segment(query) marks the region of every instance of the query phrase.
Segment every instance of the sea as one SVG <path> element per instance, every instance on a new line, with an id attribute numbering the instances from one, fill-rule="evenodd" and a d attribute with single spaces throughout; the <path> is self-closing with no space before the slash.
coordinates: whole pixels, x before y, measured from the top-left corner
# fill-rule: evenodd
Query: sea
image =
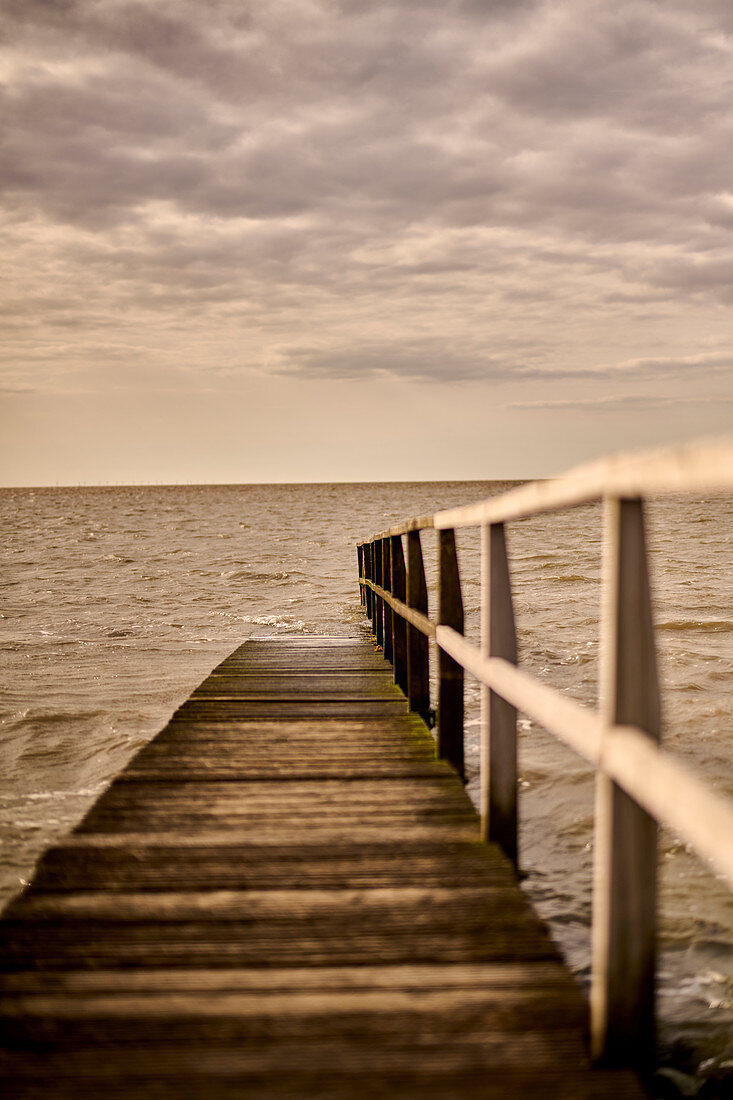
<path id="1" fill-rule="evenodd" d="M 76 824 L 105 787 L 214 666 L 247 638 L 265 635 L 336 635 L 370 638 L 357 583 L 357 542 L 407 517 L 481 499 L 514 487 L 511 481 L 409 483 L 123 486 L 0 489 L 4 566 L 0 582 L 0 648 L 3 674 L 0 701 L 0 902 L 7 902 L 31 877 L 39 854 Z M 730 687 L 733 668 L 733 495 L 691 495 L 651 500 L 646 509 L 663 708 L 663 738 L 667 747 L 700 773 L 711 788 L 733 799 L 733 730 Z M 733 1074 L 733 892 L 674 835 L 662 830 L 659 983 L 660 1060 L 697 1080 Z M 507 533 L 522 666 L 589 707 L 597 704 L 601 506 L 593 505 L 513 523 Z M 520 859 L 524 888 L 581 982 L 588 983 L 594 779 L 585 762 L 520 714 Z M 458 548 L 469 636 L 478 639 L 479 553 L 477 532 L 459 531 Z M 466 738 L 470 796 L 477 799 L 479 687 L 466 679 Z M 431 608 L 435 609 L 435 533 L 423 532 Z"/>

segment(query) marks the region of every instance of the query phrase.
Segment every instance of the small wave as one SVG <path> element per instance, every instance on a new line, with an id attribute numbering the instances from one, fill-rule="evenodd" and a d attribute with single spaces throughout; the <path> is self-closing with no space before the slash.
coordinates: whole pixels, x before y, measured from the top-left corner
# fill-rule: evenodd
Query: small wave
<path id="1" fill-rule="evenodd" d="M 273 615 L 268 615 L 264 616 L 242 616 L 241 621 L 255 625 L 260 625 L 281 627 L 300 632 L 305 632 L 306 628 L 306 624 L 301 620 L 295 620 L 283 618 Z"/>
<path id="2" fill-rule="evenodd" d="M 671 620 L 657 624 L 657 629 L 672 632 L 697 631 L 728 633 L 733 630 L 733 622 L 729 620 L 712 619 L 706 620 L 693 619 L 689 620 L 682 619 L 680 620 Z"/>
<path id="3" fill-rule="evenodd" d="M 304 574 L 297 570 L 270 572 L 259 572 L 243 569 L 241 570 L 232 570 L 224 571 L 219 575 L 223 578 L 230 581 L 248 581 L 254 583 L 261 584 L 288 581 Z"/>

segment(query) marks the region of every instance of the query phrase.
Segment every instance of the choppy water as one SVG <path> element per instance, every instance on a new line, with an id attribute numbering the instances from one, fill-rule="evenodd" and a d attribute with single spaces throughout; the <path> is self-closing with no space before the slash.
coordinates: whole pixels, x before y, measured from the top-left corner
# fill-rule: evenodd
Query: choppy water
<path id="1" fill-rule="evenodd" d="M 6 900 L 30 874 L 40 850 L 72 826 L 109 781 L 218 661 L 249 635 L 280 633 L 358 634 L 366 630 L 356 582 L 356 541 L 400 519 L 480 498 L 510 486 L 496 481 L 403 484 L 131 487 L 0 490 L 0 519 L 5 536 L 5 566 L 0 584 L 0 646 L 4 668 L 0 720 L 0 897 Z M 733 797 L 733 737 L 729 688 L 733 663 L 731 497 L 706 499 L 669 498 L 652 504 L 648 513 L 667 745 L 697 766 L 711 785 Z M 661 998 L 662 1038 L 678 1065 L 706 1072 L 733 1065 L 733 902 L 728 889 L 705 870 L 678 839 L 662 834 Z M 508 532 L 522 663 L 585 704 L 596 702 L 601 510 L 588 507 L 512 525 Z M 576 970 L 587 977 L 594 780 L 583 762 L 521 717 L 521 862 L 528 874 L 525 886 Z M 470 635 L 476 636 L 479 597 L 477 540 L 461 531 L 458 544 Z M 475 768 L 477 758 L 478 688 L 467 681 L 468 761 Z M 423 538 L 430 572 L 434 539 L 430 531 Z"/>

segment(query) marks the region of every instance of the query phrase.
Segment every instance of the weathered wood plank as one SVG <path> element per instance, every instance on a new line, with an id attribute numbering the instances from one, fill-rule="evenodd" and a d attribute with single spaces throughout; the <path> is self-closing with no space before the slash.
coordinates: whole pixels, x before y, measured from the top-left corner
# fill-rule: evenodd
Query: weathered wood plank
<path id="1" fill-rule="evenodd" d="M 225 781 L 209 780 L 205 775 L 193 780 L 159 781 L 152 790 L 150 785 L 131 776 L 117 781 L 103 794 L 84 819 L 83 828 L 91 828 L 96 818 L 138 812 L 152 818 L 169 815 L 203 813 L 235 825 L 237 818 L 267 817 L 271 822 L 281 818 L 293 824 L 293 814 L 305 818 L 317 815 L 343 815 L 344 821 L 357 814 L 394 818 L 405 818 L 423 815 L 473 820 L 473 809 L 457 779 L 449 773 L 416 782 L 401 779 L 307 780 L 243 780 Z M 121 817 L 116 827 L 123 827 Z"/>
<path id="2" fill-rule="evenodd" d="M 195 697 L 204 692 L 215 692 L 231 687 L 239 693 L 243 690 L 256 690 L 261 687 L 276 693 L 281 688 L 288 690 L 331 690 L 339 692 L 356 691 L 358 695 L 363 691 L 371 692 L 376 688 L 384 687 L 387 697 L 396 697 L 390 671 L 383 664 L 382 667 L 357 670 L 336 669 L 325 672 L 321 669 L 308 672 L 287 669 L 275 670 L 249 670 L 238 672 L 226 671 L 213 673 L 192 693 Z"/>
<path id="3" fill-rule="evenodd" d="M 36 919 L 22 917 L 5 920 L 0 962 L 6 970 L 36 968 L 65 970 L 85 968 L 184 967 L 302 966 L 306 959 L 311 966 L 350 966 L 370 964 L 449 963 L 480 961 L 526 961 L 556 957 L 553 947 L 542 935 L 538 921 L 518 910 L 506 909 L 487 925 L 486 912 L 479 904 L 460 909 L 457 902 L 437 906 L 428 925 L 421 924 L 422 911 L 417 907 L 372 906 L 356 913 L 335 902 L 331 907 L 313 915 L 304 908 L 252 920 L 243 914 L 217 918 L 184 919 L 173 915 L 165 921 L 156 911 L 149 919 L 103 919 L 90 908 L 87 917 Z M 510 900 L 501 893 L 496 905 Z M 115 894 L 115 902 L 125 895 Z"/>
<path id="4" fill-rule="evenodd" d="M 268 655 L 258 653 L 250 658 L 228 658 L 214 669 L 210 675 L 226 675 L 241 672 L 289 672 L 302 675 L 328 672 L 338 673 L 361 672 L 380 672 L 384 670 L 384 657 L 370 642 L 364 650 L 345 651 L 332 649 L 318 652 L 305 650 L 295 654 L 291 652 Z"/>
<path id="5" fill-rule="evenodd" d="M 512 883 L 505 866 L 491 856 L 491 850 L 481 843 L 465 841 L 443 841 L 398 840 L 364 843 L 332 837 L 327 842 L 291 837 L 290 843 L 270 844 L 249 843 L 223 844 L 190 841 L 185 845 L 157 842 L 147 834 L 145 838 L 106 846 L 101 842 L 76 847 L 68 843 L 49 850 L 40 861 L 34 877 L 34 893 L 43 890 L 86 890 L 103 891 L 267 889 L 288 883 L 291 888 L 328 889 L 351 889 L 411 886 L 455 888 L 476 884 L 507 887 Z"/>
<path id="6" fill-rule="evenodd" d="M 279 1055 L 254 1069 L 245 1043 L 228 1050 L 190 1044 L 177 1048 L 127 1046 L 124 1052 L 104 1049 L 104 1062 L 100 1059 L 99 1044 L 82 1052 L 46 1052 L 33 1077 L 14 1078 L 13 1100 L 86 1100 L 104 1095 L 105 1100 L 128 1100 L 144 1096 L 146 1100 L 199 1100 L 214 1096 L 219 1100 L 288 1100 L 317 1097 L 321 1100 L 354 1100 L 367 1081 L 370 1097 L 416 1100 L 506 1100 L 507 1096 L 533 1097 L 538 1078 L 542 1081 L 542 1100 L 600 1100 L 607 1097 L 641 1097 L 629 1074 L 607 1074 L 603 1080 L 595 1073 L 579 1067 L 570 1075 L 563 1069 L 563 1054 L 571 1064 L 575 1053 L 559 1049 L 556 1064 L 548 1066 L 546 1060 L 537 1065 L 531 1056 L 536 1045 L 524 1044 L 517 1060 L 522 1068 L 492 1063 L 491 1055 L 502 1043 L 487 1043 L 483 1058 L 462 1051 L 460 1060 L 452 1051 L 424 1052 L 424 1044 L 385 1060 L 388 1066 L 376 1069 L 365 1044 L 361 1049 L 320 1049 L 311 1067 L 296 1072 L 292 1067 L 304 1064 L 304 1044 L 278 1044 Z M 417 1075 L 413 1066 L 419 1061 L 424 1067 Z M 27 1073 L 28 1059 L 20 1064 Z"/>
<path id="7" fill-rule="evenodd" d="M 478 822 L 468 817 L 458 821 L 417 823 L 404 821 L 390 825 L 375 817 L 370 820 L 362 820 L 346 831 L 337 822 L 313 820 L 305 834 L 299 825 L 286 819 L 270 820 L 264 818 L 255 834 L 247 825 L 239 827 L 218 821 L 213 827 L 205 826 L 194 828 L 187 824 L 181 829 L 161 829 L 154 832 L 117 830 L 97 833 L 79 827 L 64 840 L 65 848 L 116 847 L 122 844 L 156 844 L 177 848 L 208 844 L 237 847 L 297 844 L 302 839 L 303 845 L 320 844 L 327 846 L 345 842 L 365 846 L 376 844 L 431 844 L 438 846 L 444 843 L 477 841 L 479 835 Z"/>
<path id="8" fill-rule="evenodd" d="M 230 820 L 234 828 L 260 828 L 262 821 L 262 805 L 253 808 L 241 804 L 237 789 L 242 785 L 235 782 L 220 785 L 226 790 L 212 802 L 205 798 L 184 800 L 169 798 L 157 805 L 141 800 L 136 803 L 110 802 L 93 808 L 79 827 L 94 831 L 178 829 L 221 826 L 222 819 Z M 282 822 L 306 832 L 327 823 L 340 826 L 346 835 L 368 817 L 383 828 L 406 825 L 441 824 L 473 824 L 470 815 L 463 810 L 441 806 L 440 800 L 406 809 L 374 802 L 369 805 L 346 806 L 325 802 L 319 805 L 302 805 L 294 798 L 287 814 L 281 805 Z M 145 784 L 154 796 L 157 792 L 149 784 Z"/>
<path id="9" fill-rule="evenodd" d="M 387 778 L 420 779 L 433 777 L 440 768 L 439 762 L 420 764 L 403 762 L 393 759 L 386 762 L 366 761 L 360 763 L 321 761 L 317 760 L 294 763 L 262 763 L 259 767 L 232 764 L 225 761 L 213 762 L 204 761 L 200 763 L 173 760 L 164 765 L 146 767 L 141 765 L 129 771 L 119 782 L 129 781 L 150 782 L 180 780 L 188 780 L 194 775 L 204 775 L 210 781 L 266 780 L 276 778 L 283 780 L 314 779 L 352 781 L 358 779 L 381 777 Z"/>
<path id="10" fill-rule="evenodd" d="M 270 698 L 266 696 L 244 700 L 197 700 L 184 703 L 175 714 L 177 719 L 191 721 L 210 721 L 216 719 L 227 721 L 247 721 L 278 718 L 283 719 L 301 718 L 305 716 L 313 718 L 396 716 L 406 712 L 406 702 L 401 699 L 352 699 L 301 698 L 295 693 L 289 698 Z"/>
<path id="11" fill-rule="evenodd" d="M 18 971 L 1 975 L 2 995 L 7 997 L 17 993 L 108 993 L 115 991 L 131 994 L 148 992 L 202 992 L 241 991 L 251 993 L 266 993 L 294 991 L 410 990 L 415 991 L 465 988 L 495 990 L 566 991 L 571 1000 L 582 1000 L 580 992 L 563 965 L 557 959 L 529 962 L 479 964 L 378 966 L 342 968 L 317 967 L 210 970 L 205 969 L 36 971 Z"/>
<path id="12" fill-rule="evenodd" d="M 363 917 L 370 921 L 375 913 L 380 920 L 389 912 L 388 919 L 412 920 L 415 912 L 421 912 L 420 923 L 424 928 L 443 920 L 446 913 L 459 912 L 461 920 L 483 919 L 488 900 L 500 893 L 502 913 L 511 912 L 512 920 L 519 914 L 539 925 L 526 900 L 507 878 L 502 892 L 500 887 L 474 886 L 445 889 L 408 886 L 398 889 L 346 889 L 341 891 L 277 889 L 236 891 L 230 890 L 144 894 L 127 893 L 121 897 L 109 897 L 105 892 L 83 891 L 56 895 L 30 890 L 11 902 L 4 913 L 9 926 L 14 921 L 71 921 L 92 919 L 116 923 L 142 920 L 179 921 L 196 920 L 277 921 L 285 911 L 287 921 L 317 919 L 343 910 L 358 923 Z"/>
<path id="13" fill-rule="evenodd" d="M 217 718 L 215 714 L 208 720 L 187 721 L 184 717 L 173 717 L 165 728 L 148 746 L 152 747 L 164 740 L 201 737 L 224 738 L 228 735 L 246 743 L 269 745 L 276 741 L 288 742 L 292 739 L 307 739 L 310 744 L 341 745 L 350 750 L 354 745 L 421 745 L 435 747 L 434 740 L 422 721 L 415 715 L 400 714 L 362 718 L 341 717 L 335 718 L 265 718 L 244 720 Z"/>

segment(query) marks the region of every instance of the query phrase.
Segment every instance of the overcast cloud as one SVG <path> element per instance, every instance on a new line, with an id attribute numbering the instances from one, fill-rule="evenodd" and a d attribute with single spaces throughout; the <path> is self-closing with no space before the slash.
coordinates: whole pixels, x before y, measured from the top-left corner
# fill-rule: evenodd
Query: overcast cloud
<path id="1" fill-rule="evenodd" d="M 12 424 L 13 404 L 36 392 L 80 397 L 136 388 L 142 402 L 163 391 L 224 393 L 269 378 L 277 394 L 289 381 L 394 382 L 468 389 L 529 417 L 558 410 L 628 410 L 696 406 L 689 430 L 720 430 L 733 374 L 733 7 L 725 0 L 527 0 L 523 2 L 270 0 L 266 3 L 206 0 L 4 0 L 2 7 L 2 244 L 6 276 L 0 319 L 4 340 L 2 399 Z"/>

